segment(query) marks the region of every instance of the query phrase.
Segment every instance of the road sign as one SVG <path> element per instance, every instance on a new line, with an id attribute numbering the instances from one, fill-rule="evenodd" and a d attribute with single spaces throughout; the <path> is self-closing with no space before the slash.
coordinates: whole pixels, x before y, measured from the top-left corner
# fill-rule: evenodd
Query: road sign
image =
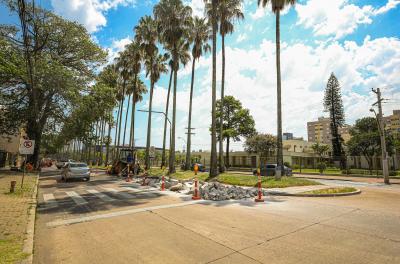
<path id="1" fill-rule="evenodd" d="M 22 155 L 30 155 L 34 153 L 35 140 L 31 140 L 21 139 L 20 142 L 19 149 L 19 153 Z"/>

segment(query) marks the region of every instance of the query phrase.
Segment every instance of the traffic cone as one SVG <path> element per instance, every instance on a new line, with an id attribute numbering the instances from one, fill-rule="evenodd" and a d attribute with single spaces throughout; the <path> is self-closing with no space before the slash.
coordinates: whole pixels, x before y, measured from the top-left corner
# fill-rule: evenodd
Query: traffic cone
<path id="1" fill-rule="evenodd" d="M 257 170 L 258 180 L 258 197 L 255 198 L 255 202 L 264 202 L 264 199 L 262 197 L 261 179 L 260 173 L 260 169 Z"/>
<path id="2" fill-rule="evenodd" d="M 200 194 L 199 196 L 199 191 L 198 180 L 196 176 L 195 181 L 195 186 L 194 193 L 192 197 L 192 200 L 197 200 L 201 199 Z"/>
<path id="3" fill-rule="evenodd" d="M 162 178 L 161 189 L 161 191 L 165 191 L 165 178 L 163 174 Z"/>

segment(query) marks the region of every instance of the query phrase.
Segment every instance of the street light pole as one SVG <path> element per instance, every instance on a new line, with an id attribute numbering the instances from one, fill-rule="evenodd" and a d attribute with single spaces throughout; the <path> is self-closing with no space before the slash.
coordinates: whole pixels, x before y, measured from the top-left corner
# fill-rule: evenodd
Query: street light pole
<path id="1" fill-rule="evenodd" d="M 153 113 L 162 114 L 164 115 L 170 126 L 170 145 L 171 147 L 172 135 L 172 124 L 170 120 L 166 114 L 165 112 L 152 110 L 151 112 Z M 142 110 L 140 109 L 137 111 L 142 112 L 147 112 L 148 114 L 149 110 Z M 165 151 L 165 149 L 162 150 Z"/>
<path id="2" fill-rule="evenodd" d="M 369 110 L 374 112 L 377 119 L 381 142 L 382 160 L 382 170 L 385 184 L 390 184 L 389 175 L 388 164 L 386 147 L 386 143 L 384 127 L 383 121 L 382 104 L 383 99 L 381 97 L 381 93 L 380 88 L 375 89 L 377 90 L 373 89 L 372 90 L 377 96 L 378 101 L 373 104 L 373 106 L 378 105 L 378 116 L 373 108 Z"/>

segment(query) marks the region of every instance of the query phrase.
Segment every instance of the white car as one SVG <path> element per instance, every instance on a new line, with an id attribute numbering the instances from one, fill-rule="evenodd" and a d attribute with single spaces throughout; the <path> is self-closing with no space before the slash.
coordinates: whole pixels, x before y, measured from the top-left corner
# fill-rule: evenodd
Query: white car
<path id="1" fill-rule="evenodd" d="M 67 181 L 70 179 L 83 179 L 89 181 L 90 179 L 90 169 L 86 163 L 74 162 L 67 162 L 62 169 L 62 174 L 61 172 L 62 180 Z"/>

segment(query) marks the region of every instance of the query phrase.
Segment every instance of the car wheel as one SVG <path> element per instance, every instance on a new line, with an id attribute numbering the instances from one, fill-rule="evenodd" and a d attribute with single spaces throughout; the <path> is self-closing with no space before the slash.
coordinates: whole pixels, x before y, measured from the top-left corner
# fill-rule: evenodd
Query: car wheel
<path id="1" fill-rule="evenodd" d="M 85 181 L 90 181 L 90 177 L 86 177 L 88 178 L 85 178 Z"/>

